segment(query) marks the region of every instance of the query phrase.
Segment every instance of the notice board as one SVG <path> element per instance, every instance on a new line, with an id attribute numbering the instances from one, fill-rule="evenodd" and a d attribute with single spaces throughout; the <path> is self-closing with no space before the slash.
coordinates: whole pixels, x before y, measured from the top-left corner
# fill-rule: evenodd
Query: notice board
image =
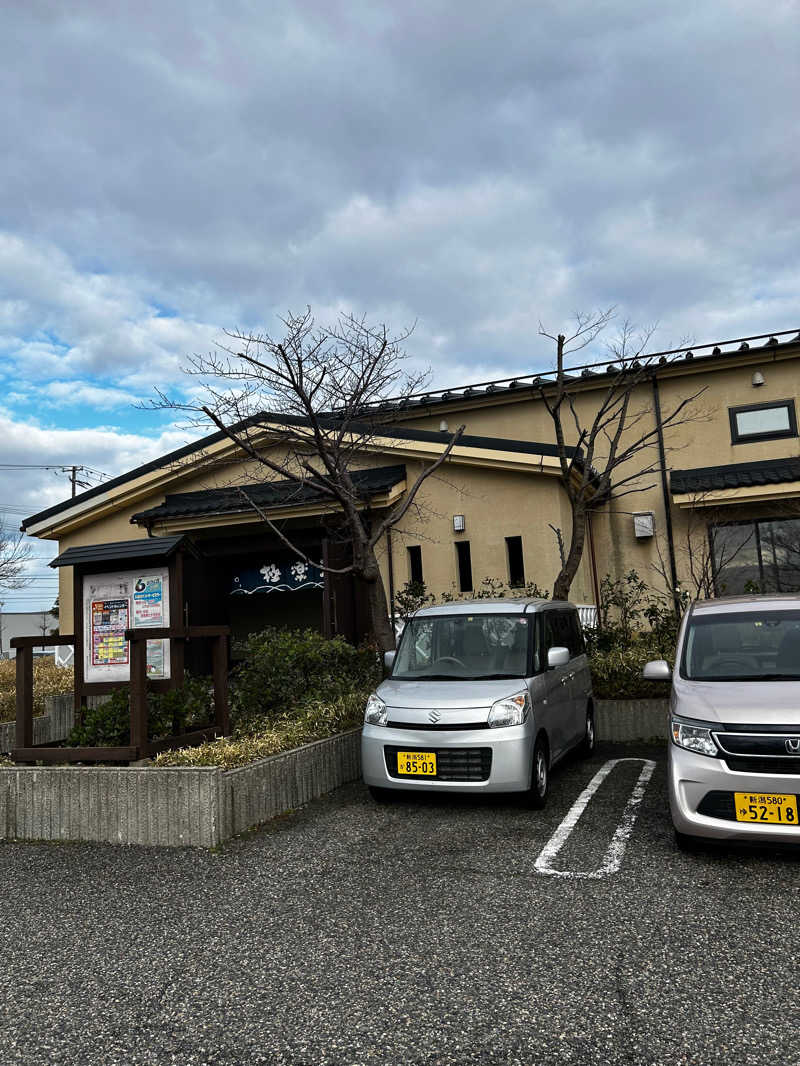
<path id="1" fill-rule="evenodd" d="M 125 629 L 169 626 L 169 575 L 166 567 L 150 567 L 145 569 L 83 576 L 84 678 L 87 683 L 128 681 L 130 677 L 130 646 L 124 637 Z M 170 675 L 169 640 L 147 641 L 147 677 L 155 680 L 168 679 Z"/>

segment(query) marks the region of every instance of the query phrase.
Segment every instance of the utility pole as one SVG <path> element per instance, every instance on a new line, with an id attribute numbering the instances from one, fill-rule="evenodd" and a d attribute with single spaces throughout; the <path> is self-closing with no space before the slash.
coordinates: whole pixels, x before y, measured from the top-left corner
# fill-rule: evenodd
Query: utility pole
<path id="1" fill-rule="evenodd" d="M 76 490 L 77 474 L 78 467 L 76 465 L 72 465 L 71 470 L 70 480 L 71 484 L 71 496 L 74 498 L 76 494 Z"/>

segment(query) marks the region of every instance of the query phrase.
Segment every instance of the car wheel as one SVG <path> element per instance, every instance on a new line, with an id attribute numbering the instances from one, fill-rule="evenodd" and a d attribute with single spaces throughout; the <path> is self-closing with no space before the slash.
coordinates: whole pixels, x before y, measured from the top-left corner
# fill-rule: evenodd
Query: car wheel
<path id="1" fill-rule="evenodd" d="M 685 834 L 675 830 L 674 835 L 677 849 L 685 853 L 694 853 L 701 849 L 703 843 L 702 838 L 700 838 Z"/>
<path id="2" fill-rule="evenodd" d="M 547 746 L 540 738 L 535 744 L 532 763 L 532 775 L 530 788 L 526 796 L 528 806 L 535 809 L 541 809 L 546 806 L 549 788 L 549 763 Z"/>
<path id="3" fill-rule="evenodd" d="M 593 709 L 591 705 L 587 705 L 585 735 L 579 746 L 579 754 L 583 757 L 588 757 L 592 755 L 596 746 L 596 735 Z"/>
<path id="4" fill-rule="evenodd" d="M 370 795 L 374 801 L 381 804 L 385 804 L 393 802 L 395 795 L 393 790 L 375 786 L 369 785 L 368 788 Z"/>

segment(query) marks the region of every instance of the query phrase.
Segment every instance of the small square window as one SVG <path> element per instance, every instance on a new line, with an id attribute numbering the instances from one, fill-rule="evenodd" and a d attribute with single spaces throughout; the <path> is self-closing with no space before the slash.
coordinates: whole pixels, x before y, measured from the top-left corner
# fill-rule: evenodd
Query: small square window
<path id="1" fill-rule="evenodd" d="M 762 441 L 797 436 L 797 427 L 794 400 L 783 401 L 738 407 L 729 409 L 732 444 Z"/>

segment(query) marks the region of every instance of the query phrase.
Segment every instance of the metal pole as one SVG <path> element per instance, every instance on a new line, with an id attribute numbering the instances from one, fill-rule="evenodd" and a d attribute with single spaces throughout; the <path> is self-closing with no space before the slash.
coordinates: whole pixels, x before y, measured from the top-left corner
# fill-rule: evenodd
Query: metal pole
<path id="1" fill-rule="evenodd" d="M 676 563 L 670 499 L 667 477 L 666 459 L 661 412 L 660 397 L 657 378 L 655 372 L 652 377 L 652 387 L 658 446 L 663 503 L 665 511 L 665 517 L 668 547 L 671 581 L 671 594 L 676 615 L 680 613 L 679 599 L 677 591 L 678 579 Z"/>

